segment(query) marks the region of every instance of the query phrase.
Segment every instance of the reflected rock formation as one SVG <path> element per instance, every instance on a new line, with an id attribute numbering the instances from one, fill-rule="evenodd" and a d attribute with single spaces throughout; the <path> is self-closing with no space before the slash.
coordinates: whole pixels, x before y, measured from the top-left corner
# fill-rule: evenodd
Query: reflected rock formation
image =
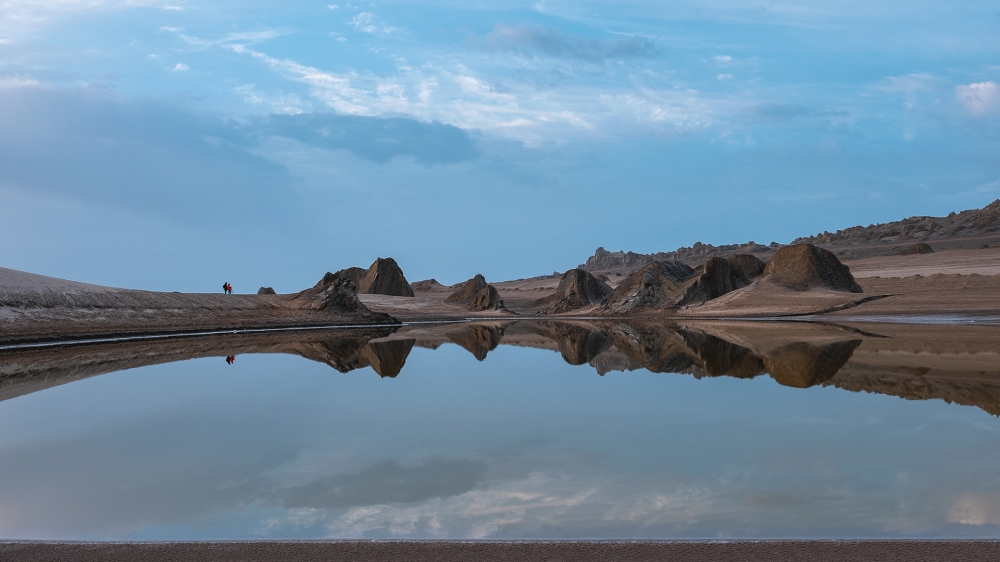
<path id="1" fill-rule="evenodd" d="M 473 354 L 478 361 L 484 361 L 489 352 L 499 347 L 504 331 L 504 325 L 463 324 L 460 328 L 450 330 L 445 334 L 449 340 L 459 345 Z"/>
<path id="2" fill-rule="evenodd" d="M 763 361 L 772 378 L 782 385 L 800 388 L 805 388 L 825 382 L 831 378 L 843 367 L 854 351 L 861 343 L 860 339 L 836 342 L 820 346 L 802 342 L 796 342 L 775 349 Z"/>
<path id="3" fill-rule="evenodd" d="M 291 353 L 329 366 L 344 373 L 370 366 L 383 379 L 399 376 L 414 346 L 435 350 L 444 344 L 457 344 L 482 362 L 500 344 L 557 351 L 567 364 L 592 366 L 600 375 L 644 369 L 656 373 L 691 374 L 697 378 L 727 376 L 746 380 L 766 374 L 785 387 L 805 388 L 817 385 L 892 395 L 913 400 L 940 399 L 953 403 L 976 406 L 992 414 L 1000 416 L 1000 328 L 988 326 L 924 326 L 908 324 L 868 324 L 861 329 L 850 326 L 812 322 L 716 321 L 686 321 L 682 324 L 647 321 L 575 320 L 491 320 L 479 322 L 406 325 L 399 327 L 278 331 L 0 350 L 0 400 L 6 399 L 108 372 L 187 359 L 265 353 Z"/>
<path id="4" fill-rule="evenodd" d="M 360 355 L 366 364 L 360 366 L 369 366 L 383 378 L 394 378 L 400 373 L 416 339 L 397 339 L 386 341 L 371 341 L 362 350 Z"/>

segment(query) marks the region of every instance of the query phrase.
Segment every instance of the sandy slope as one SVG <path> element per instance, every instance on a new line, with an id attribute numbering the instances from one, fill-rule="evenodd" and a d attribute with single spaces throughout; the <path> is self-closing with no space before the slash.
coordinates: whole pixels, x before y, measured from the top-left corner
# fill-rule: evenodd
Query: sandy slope
<path id="1" fill-rule="evenodd" d="M 0 267 L 0 342 L 42 340 L 54 338 L 180 331 L 274 327 L 308 325 L 336 325 L 360 323 L 385 323 L 395 320 L 364 310 L 312 310 L 304 308 L 304 302 L 293 295 L 235 295 L 155 292 L 113 288 L 57 279 Z"/>

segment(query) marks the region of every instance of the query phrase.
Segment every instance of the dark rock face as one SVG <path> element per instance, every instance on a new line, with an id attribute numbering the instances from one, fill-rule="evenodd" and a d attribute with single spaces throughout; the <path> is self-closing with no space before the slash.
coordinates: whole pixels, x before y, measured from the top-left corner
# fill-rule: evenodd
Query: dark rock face
<path id="1" fill-rule="evenodd" d="M 816 287 L 822 287 L 840 291 L 859 293 L 864 292 L 853 278 L 848 267 L 840 262 L 832 252 L 809 244 L 797 244 L 779 249 L 765 267 L 763 275 L 777 285 L 794 290 L 803 291 Z"/>
<path id="2" fill-rule="evenodd" d="M 716 298 L 734 290 L 750 285 L 752 279 L 745 274 L 743 270 L 732 265 L 729 260 L 720 258 L 711 258 L 699 269 L 701 273 L 696 273 L 697 277 L 691 280 L 687 285 L 683 295 L 677 302 L 677 306 L 682 306 L 702 303 Z M 753 256 L 745 256 L 755 260 Z"/>
<path id="3" fill-rule="evenodd" d="M 765 263 L 757 257 L 750 254 L 734 254 L 726 257 L 726 260 L 736 269 L 743 273 L 746 278 L 751 280 L 762 275 L 765 267 Z"/>
<path id="4" fill-rule="evenodd" d="M 357 267 L 349 267 L 334 273 L 327 272 L 319 282 L 314 286 L 318 288 L 322 287 L 339 279 L 344 279 L 352 281 L 356 288 L 367 273 L 365 269 Z"/>
<path id="5" fill-rule="evenodd" d="M 276 294 L 275 290 L 273 288 L 269 287 L 261 287 L 257 292 L 258 295 L 272 295 Z"/>
<path id="6" fill-rule="evenodd" d="M 352 312 L 369 312 L 366 306 L 358 299 L 354 283 L 347 279 L 336 279 L 331 282 L 298 293 L 294 298 L 305 300 L 303 307 L 307 309 Z"/>
<path id="7" fill-rule="evenodd" d="M 908 255 L 929 254 L 934 252 L 931 246 L 926 243 L 920 242 L 913 245 L 896 251 L 892 254 L 899 256 Z"/>
<path id="8" fill-rule="evenodd" d="M 410 284 L 411 288 L 414 292 L 430 291 L 432 290 L 444 288 L 444 286 L 435 279 L 430 279 L 426 280 L 418 281 Z"/>
<path id="9" fill-rule="evenodd" d="M 356 283 L 358 294 L 378 294 L 394 296 L 413 297 L 414 294 L 401 269 L 393 258 L 377 258 L 360 281 Z"/>
<path id="10" fill-rule="evenodd" d="M 624 313 L 649 309 L 659 309 L 675 307 L 682 294 L 682 288 L 685 281 L 694 275 L 694 270 L 682 262 L 670 261 L 654 261 L 632 273 L 621 282 L 607 298 L 601 306 L 602 310 L 613 313 Z"/>
<path id="11" fill-rule="evenodd" d="M 536 305 L 545 307 L 548 312 L 562 312 L 599 304 L 612 293 L 611 287 L 585 270 L 579 268 L 570 270 L 563 275 L 555 294 L 536 301 Z"/>
<path id="12" fill-rule="evenodd" d="M 445 299 L 446 303 L 463 306 L 471 311 L 500 310 L 506 310 L 502 299 L 496 289 L 491 285 L 487 284 L 485 278 L 478 273 L 475 277 L 460 285 L 457 290 Z"/>

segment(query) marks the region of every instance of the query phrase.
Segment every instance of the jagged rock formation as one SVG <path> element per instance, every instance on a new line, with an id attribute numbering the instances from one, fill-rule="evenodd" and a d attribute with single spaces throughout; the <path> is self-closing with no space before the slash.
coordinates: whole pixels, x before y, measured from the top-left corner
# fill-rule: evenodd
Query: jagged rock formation
<path id="1" fill-rule="evenodd" d="M 759 258 L 750 254 L 734 254 L 726 257 L 726 260 L 735 268 L 741 272 L 748 279 L 753 279 L 759 276 L 763 273 L 766 264 Z"/>
<path id="2" fill-rule="evenodd" d="M 601 307 L 602 311 L 618 314 L 648 310 L 668 310 L 700 304 L 714 299 L 740 288 L 748 286 L 763 271 L 763 262 L 753 256 L 741 255 L 732 260 L 713 257 L 695 270 L 680 262 L 652 262 L 623 280 L 605 300 Z"/>
<path id="3" fill-rule="evenodd" d="M 849 269 L 830 251 L 808 244 L 798 244 L 779 249 L 767 264 L 763 273 L 763 277 L 779 286 L 799 291 L 804 291 L 814 287 L 823 287 L 839 291 L 859 293 L 864 292 L 852 276 Z"/>
<path id="4" fill-rule="evenodd" d="M 742 268 L 735 267 L 729 260 L 720 258 L 711 258 L 697 270 L 691 280 L 685 284 L 682 295 L 676 301 L 675 306 L 686 306 L 703 303 L 750 284 L 753 278 L 747 276 Z M 752 271 L 756 269 L 752 263 L 747 263 L 747 270 Z M 746 256 L 755 259 L 753 256 Z"/>
<path id="5" fill-rule="evenodd" d="M 327 272 L 314 287 L 317 288 L 321 287 L 340 279 L 344 279 L 349 280 L 355 284 L 355 290 L 368 271 L 359 267 L 350 267 L 348 268 L 342 269 L 334 273 Z"/>
<path id="6" fill-rule="evenodd" d="M 606 299 L 601 306 L 602 311 L 619 314 L 644 310 L 669 308 L 674 307 L 683 293 L 683 283 L 694 274 L 694 270 L 683 262 L 669 261 L 654 261 L 632 273 L 622 281 Z"/>
<path id="7" fill-rule="evenodd" d="M 611 287 L 605 282 L 595 277 L 585 270 L 577 268 L 567 271 L 562 277 L 555 293 L 535 302 L 535 306 L 544 307 L 546 312 L 562 312 L 599 304 L 605 300 L 612 291 Z"/>
<path id="8" fill-rule="evenodd" d="M 920 242 L 894 252 L 892 254 L 898 256 L 913 255 L 926 254 L 935 253 L 931 246 L 923 242 Z"/>
<path id="9" fill-rule="evenodd" d="M 358 294 L 379 294 L 393 296 L 413 297 L 414 293 L 398 265 L 393 258 L 377 258 L 373 264 L 366 270 L 358 267 L 351 267 L 340 270 L 335 273 L 326 273 L 314 288 L 323 287 L 337 280 L 348 280 L 353 283 Z"/>
<path id="10" fill-rule="evenodd" d="M 910 240 L 927 241 L 944 240 L 956 237 L 968 238 L 1000 232 L 1000 198 L 982 209 L 967 210 L 959 213 L 951 213 L 946 217 L 916 216 L 901 220 L 882 224 L 874 224 L 866 227 L 856 226 L 834 232 L 824 232 L 813 236 L 798 238 L 793 243 L 807 243 L 840 246 L 896 242 Z"/>
<path id="11" fill-rule="evenodd" d="M 430 279 L 426 280 L 418 281 L 410 284 L 411 289 L 415 292 L 419 292 L 428 291 L 445 288 L 444 286 L 435 279 Z"/>
<path id="12" fill-rule="evenodd" d="M 357 291 L 361 294 L 377 294 L 394 296 L 413 297 L 414 294 L 401 269 L 393 258 L 377 258 L 367 271 L 365 275 L 357 285 Z"/>
<path id="13" fill-rule="evenodd" d="M 354 283 L 348 279 L 336 278 L 326 283 L 321 282 L 312 288 L 299 292 L 292 299 L 301 302 L 301 308 L 324 311 L 347 311 L 351 312 L 368 310 L 357 296 Z M 324 280 L 328 278 L 324 275 Z"/>
<path id="14" fill-rule="evenodd" d="M 594 254 L 578 267 L 593 273 L 598 271 L 628 273 L 655 261 L 681 261 L 689 263 L 698 263 L 713 257 L 724 257 L 736 254 L 755 254 L 768 256 L 783 245 L 773 242 L 766 246 L 751 241 L 745 244 L 730 244 L 718 246 L 697 242 L 691 247 L 682 247 L 670 252 L 661 252 L 650 254 L 643 254 L 622 251 L 611 252 L 601 247 L 596 250 Z"/>
<path id="15" fill-rule="evenodd" d="M 502 299 L 497 291 L 493 286 L 488 284 L 482 274 L 477 274 L 475 277 L 460 285 L 457 290 L 445 299 L 446 303 L 462 306 L 473 312 L 489 310 L 506 310 Z"/>
<path id="16" fill-rule="evenodd" d="M 840 256 L 853 259 L 882 255 L 891 255 L 912 246 L 915 241 L 924 243 L 940 241 L 949 249 L 963 249 L 982 248 L 984 238 L 994 246 L 1000 241 L 1000 198 L 983 208 L 950 213 L 947 217 L 916 216 L 887 223 L 851 227 L 831 233 L 827 231 L 811 236 L 797 238 L 791 244 L 808 243 L 835 251 Z M 654 261 L 674 260 L 694 264 L 700 263 L 712 257 L 725 257 L 735 253 L 748 253 L 768 257 L 785 245 L 773 242 L 766 246 L 751 242 L 744 244 L 732 244 L 716 246 L 697 242 L 691 247 L 681 247 L 674 251 L 645 254 L 630 252 L 611 252 L 601 247 L 579 267 L 591 272 L 629 273 Z"/>
<path id="17" fill-rule="evenodd" d="M 272 295 L 276 294 L 275 290 L 273 288 L 269 287 L 261 287 L 257 292 L 258 295 Z"/>

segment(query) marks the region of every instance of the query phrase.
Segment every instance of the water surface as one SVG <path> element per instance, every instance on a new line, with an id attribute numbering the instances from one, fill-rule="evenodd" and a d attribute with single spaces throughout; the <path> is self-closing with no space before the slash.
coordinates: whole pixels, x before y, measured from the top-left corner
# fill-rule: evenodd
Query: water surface
<path id="1" fill-rule="evenodd" d="M 1000 342 L 996 326 L 707 322 L 686 325 L 522 321 L 224 336 L 0 352 L 0 536 L 5 538 L 114 539 L 378 537 L 423 538 L 991 537 L 1000 536 Z"/>

